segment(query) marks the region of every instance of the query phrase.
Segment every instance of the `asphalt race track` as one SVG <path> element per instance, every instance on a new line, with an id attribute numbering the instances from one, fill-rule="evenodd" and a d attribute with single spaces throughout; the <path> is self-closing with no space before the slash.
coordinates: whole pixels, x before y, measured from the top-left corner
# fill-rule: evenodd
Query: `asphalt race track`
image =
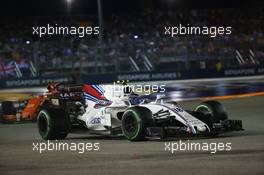
<path id="1" fill-rule="evenodd" d="M 161 141 L 156 140 L 152 141 L 136 142 L 131 142 L 121 138 L 111 138 L 99 136 L 70 135 L 65 142 L 84 143 L 93 142 L 91 143 L 100 142 L 100 151 L 87 151 L 81 154 L 75 151 L 46 151 L 41 154 L 33 149 L 32 143 L 43 142 L 38 135 L 36 124 L 28 123 L 30 124 L 6 125 L 0 124 L 0 175 L 13 174 L 26 174 L 24 175 L 37 174 L 86 174 L 113 174 L 117 175 L 140 174 L 155 174 L 159 175 L 164 174 L 199 174 L 203 175 L 226 174 L 264 174 L 264 105 L 264 96 L 257 97 L 223 100 L 222 102 L 226 107 L 230 114 L 230 118 L 243 120 L 245 130 L 237 133 L 231 133 L 223 135 L 217 138 L 191 138 L 191 142 L 205 142 L 209 143 L 218 142 L 231 142 L 233 148 L 229 151 L 219 151 L 213 154 L 208 151 L 176 151 L 172 154 L 171 152 L 165 150 L 165 142 L 177 143 L 181 142 L 187 142 L 189 138 L 179 138 L 171 140 Z M 193 101 L 191 102 L 182 102 L 183 106 L 191 109 L 194 105 L 199 103 L 199 101 Z"/>

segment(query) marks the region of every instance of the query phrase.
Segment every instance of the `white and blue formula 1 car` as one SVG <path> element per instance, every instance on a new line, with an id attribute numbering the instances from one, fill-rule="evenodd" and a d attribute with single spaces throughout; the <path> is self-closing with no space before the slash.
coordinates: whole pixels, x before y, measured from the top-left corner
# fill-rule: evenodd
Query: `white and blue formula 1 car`
<path id="1" fill-rule="evenodd" d="M 38 112 L 37 122 L 40 135 L 44 140 L 63 139 L 70 133 L 84 133 L 116 136 L 123 135 L 129 140 L 136 141 L 144 140 L 150 138 L 155 138 L 176 137 L 183 134 L 191 135 L 215 135 L 224 132 L 242 130 L 242 120 L 228 120 L 226 111 L 223 106 L 217 101 L 207 101 L 200 104 L 192 111 L 185 110 L 175 102 L 164 100 L 163 95 L 157 95 L 156 100 L 151 100 L 144 96 L 138 96 L 131 91 L 131 89 L 124 87 L 121 92 L 119 87 L 116 91 L 117 86 L 107 85 L 102 86 L 98 85 L 91 85 L 77 86 L 60 84 L 56 86 L 53 91 L 41 105 Z"/>

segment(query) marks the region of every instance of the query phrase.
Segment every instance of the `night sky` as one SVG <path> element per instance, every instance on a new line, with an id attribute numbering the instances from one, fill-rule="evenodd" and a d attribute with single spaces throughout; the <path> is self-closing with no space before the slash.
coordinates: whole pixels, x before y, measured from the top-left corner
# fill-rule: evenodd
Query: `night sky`
<path id="1" fill-rule="evenodd" d="M 255 7 L 264 6 L 263 0 L 151 0 L 102 0 L 103 4 L 103 9 L 104 13 L 120 13 L 136 11 L 141 11 L 146 8 L 157 9 L 161 9 L 166 10 L 166 8 L 174 8 L 169 10 L 174 10 L 189 8 L 206 8 L 241 7 Z M 1 0 L 0 11 L 1 16 L 13 16 L 22 15 L 31 16 L 36 15 L 41 16 L 64 15 L 68 14 L 66 6 L 65 0 L 6 0 L 2 1 Z M 73 0 L 70 14 L 74 15 L 85 14 L 93 14 L 97 13 L 97 0 Z"/>

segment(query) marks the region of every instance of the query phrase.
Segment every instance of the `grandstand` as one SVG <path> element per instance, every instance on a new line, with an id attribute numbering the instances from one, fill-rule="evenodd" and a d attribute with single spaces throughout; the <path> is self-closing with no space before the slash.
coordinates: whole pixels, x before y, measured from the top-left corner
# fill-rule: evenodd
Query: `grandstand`
<path id="1" fill-rule="evenodd" d="M 237 9 L 197 9 L 186 12 L 182 11 L 173 12 L 148 10 L 126 14 L 113 14 L 104 18 L 104 36 L 102 44 L 99 40 L 97 36 L 85 37 L 81 38 L 77 36 L 47 36 L 40 38 L 32 35 L 32 26 L 38 26 L 44 24 L 61 24 L 71 26 L 97 25 L 97 19 L 94 14 L 88 15 L 74 15 L 53 17 L 49 16 L 27 17 L 10 17 L 1 22 L 0 39 L 0 43 L 1 79 L 15 77 L 13 78 L 44 76 L 67 74 L 77 77 L 81 74 L 121 73 L 132 72 L 175 71 L 198 71 L 209 70 L 218 71 L 225 68 L 264 67 L 264 57 L 263 12 L 263 8 L 241 10 Z M 208 25 L 215 26 L 223 25 L 232 26 L 232 35 L 224 35 L 211 38 L 208 36 L 193 35 L 179 36 L 172 38 L 164 35 L 163 25 L 174 25 L 181 24 L 197 26 L 204 26 Z"/>

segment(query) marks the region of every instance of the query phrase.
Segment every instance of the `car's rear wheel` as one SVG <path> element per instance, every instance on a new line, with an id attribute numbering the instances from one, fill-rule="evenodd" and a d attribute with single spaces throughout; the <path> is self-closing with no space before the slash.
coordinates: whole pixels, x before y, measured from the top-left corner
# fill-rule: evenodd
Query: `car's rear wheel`
<path id="1" fill-rule="evenodd" d="M 37 122 L 39 131 L 39 133 L 44 140 L 54 140 L 65 139 L 69 132 L 69 122 L 68 118 L 65 113 L 62 109 L 55 109 L 49 108 L 51 109 L 44 109 L 40 111 L 37 118 Z"/>
<path id="2" fill-rule="evenodd" d="M 216 101 L 206 101 L 198 105 L 195 109 L 195 111 L 199 112 L 203 114 L 208 117 L 211 116 L 212 120 L 213 123 L 217 123 L 221 121 L 226 120 L 228 117 L 228 115 L 224 107 L 220 102 Z"/>
<path id="3" fill-rule="evenodd" d="M 4 115 L 14 115 L 16 114 L 16 110 L 14 106 L 14 103 L 11 101 L 3 101 L 1 104 L 1 113 Z"/>
<path id="4" fill-rule="evenodd" d="M 131 107 L 125 111 L 122 117 L 122 130 L 124 135 L 128 140 L 133 141 L 140 141 L 145 140 L 145 136 L 146 128 L 152 126 L 154 126 L 154 120 L 153 120 L 151 111 L 149 109 L 142 107 Z"/>

